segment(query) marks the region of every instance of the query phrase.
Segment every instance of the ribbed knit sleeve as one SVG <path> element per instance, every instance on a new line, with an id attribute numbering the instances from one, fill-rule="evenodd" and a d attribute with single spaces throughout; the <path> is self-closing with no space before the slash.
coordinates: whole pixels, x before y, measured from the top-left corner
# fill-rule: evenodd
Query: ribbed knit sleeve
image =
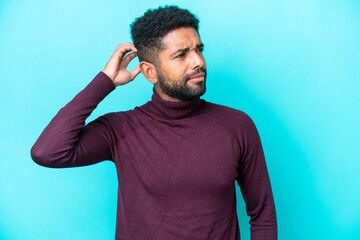
<path id="1" fill-rule="evenodd" d="M 247 116 L 241 136 L 242 154 L 239 165 L 237 181 L 240 187 L 246 206 L 247 215 L 250 216 L 250 220 L 251 240 L 277 240 L 277 220 L 274 201 L 268 172 L 265 160 L 263 149 L 257 129 L 251 118 Z"/>
<path id="2" fill-rule="evenodd" d="M 91 122 L 85 126 L 85 120 L 97 106 L 115 87 L 111 79 L 104 73 L 100 71 L 91 82 L 57 113 L 43 131 L 31 149 L 31 158 L 38 164 L 47 167 L 57 168 L 83 166 L 93 164 L 105 160 L 112 160 L 111 148 L 113 139 L 110 124 L 107 115 L 102 116 Z"/>

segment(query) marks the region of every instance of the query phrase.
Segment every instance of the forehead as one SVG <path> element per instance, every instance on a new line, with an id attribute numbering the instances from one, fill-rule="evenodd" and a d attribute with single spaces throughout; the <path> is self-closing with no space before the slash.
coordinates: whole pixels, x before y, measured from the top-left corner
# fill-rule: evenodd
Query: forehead
<path id="1" fill-rule="evenodd" d="M 186 28 L 182 27 L 171 31 L 166 35 L 163 37 L 162 41 L 165 47 L 164 53 L 171 53 L 179 49 L 190 48 L 194 48 L 198 45 L 201 44 L 201 40 L 197 32 L 194 28 L 190 27 L 186 27 Z"/>

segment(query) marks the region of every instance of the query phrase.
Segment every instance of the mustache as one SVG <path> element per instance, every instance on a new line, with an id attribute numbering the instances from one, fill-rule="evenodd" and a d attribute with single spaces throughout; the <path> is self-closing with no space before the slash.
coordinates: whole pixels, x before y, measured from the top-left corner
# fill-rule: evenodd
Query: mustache
<path id="1" fill-rule="evenodd" d="M 188 74 L 184 77 L 185 81 L 188 81 L 191 77 L 200 73 L 204 73 L 204 78 L 206 77 L 207 71 L 205 68 L 198 68 L 197 70 L 192 73 Z"/>

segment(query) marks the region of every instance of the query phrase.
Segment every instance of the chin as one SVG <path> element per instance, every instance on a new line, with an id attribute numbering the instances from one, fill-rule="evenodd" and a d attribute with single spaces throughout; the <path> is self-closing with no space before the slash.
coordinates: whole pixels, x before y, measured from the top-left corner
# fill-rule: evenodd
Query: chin
<path id="1" fill-rule="evenodd" d="M 205 94 L 206 90 L 206 87 L 205 86 L 200 89 L 197 89 L 199 90 L 195 92 L 194 95 L 199 96 L 199 97 Z"/>

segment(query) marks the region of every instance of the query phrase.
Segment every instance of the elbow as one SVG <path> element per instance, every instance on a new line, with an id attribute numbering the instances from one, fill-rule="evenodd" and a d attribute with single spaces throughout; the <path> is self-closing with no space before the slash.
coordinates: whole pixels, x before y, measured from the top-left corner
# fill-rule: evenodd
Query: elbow
<path id="1" fill-rule="evenodd" d="M 272 197 L 268 199 L 267 197 L 268 201 L 263 202 L 253 209 L 254 210 L 248 213 L 251 218 L 249 223 L 254 226 L 259 226 L 266 228 L 276 228 L 277 226 L 277 217 L 275 205 Z"/>
<path id="2" fill-rule="evenodd" d="M 31 150 L 30 152 L 32 160 L 36 163 L 41 166 L 54 168 L 56 165 L 55 161 L 52 160 L 51 156 L 52 155 L 48 153 L 45 148 L 38 147 L 36 144 L 31 148 Z"/>
<path id="3" fill-rule="evenodd" d="M 278 238 L 277 220 L 276 213 L 275 211 L 270 211 L 270 212 L 262 214 L 263 215 L 258 218 L 252 219 L 250 221 L 251 227 L 250 225 L 251 235 L 251 239 L 266 239 L 277 240 Z"/>
<path id="4" fill-rule="evenodd" d="M 36 143 L 31 149 L 30 153 L 31 155 L 32 160 L 39 165 L 43 166 L 46 165 L 46 161 L 47 157 L 45 152 L 40 148 L 36 146 Z"/>

